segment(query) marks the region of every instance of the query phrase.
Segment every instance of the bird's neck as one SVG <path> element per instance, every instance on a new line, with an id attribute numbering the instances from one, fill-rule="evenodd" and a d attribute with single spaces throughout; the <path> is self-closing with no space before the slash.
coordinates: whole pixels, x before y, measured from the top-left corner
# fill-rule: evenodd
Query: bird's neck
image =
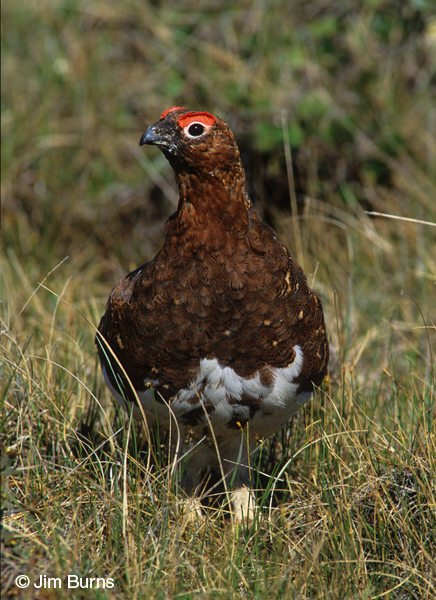
<path id="1" fill-rule="evenodd" d="M 211 169 L 207 172 L 196 173 L 188 172 L 177 173 L 176 177 L 179 189 L 179 202 L 177 211 L 167 223 L 166 238 L 183 238 L 183 243 L 209 247 L 216 247 L 225 243 L 229 235 L 244 235 L 247 231 L 249 216 L 250 201 L 245 191 L 245 174 L 243 170 L 231 170 L 224 172 Z"/>

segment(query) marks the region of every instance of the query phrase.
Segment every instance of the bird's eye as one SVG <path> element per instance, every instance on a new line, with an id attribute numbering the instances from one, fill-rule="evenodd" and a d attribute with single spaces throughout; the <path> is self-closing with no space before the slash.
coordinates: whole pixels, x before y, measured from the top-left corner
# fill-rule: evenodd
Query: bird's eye
<path id="1" fill-rule="evenodd" d="M 205 131 L 205 127 L 200 123 L 194 123 L 189 126 L 187 133 L 192 137 L 197 137 L 201 136 L 204 132 Z"/>

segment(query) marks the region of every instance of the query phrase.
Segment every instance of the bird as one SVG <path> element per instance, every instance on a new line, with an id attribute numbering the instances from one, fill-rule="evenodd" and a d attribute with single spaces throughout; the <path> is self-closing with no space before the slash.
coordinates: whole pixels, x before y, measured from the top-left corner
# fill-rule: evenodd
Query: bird
<path id="1" fill-rule="evenodd" d="M 188 497 L 199 497 L 205 475 L 214 470 L 219 473 L 230 495 L 231 512 L 236 519 L 253 519 L 255 503 L 252 483 L 253 453 L 260 441 L 284 428 L 292 415 L 307 402 L 326 376 L 329 354 L 329 347 L 321 297 L 309 287 L 306 276 L 285 245 L 278 241 L 275 231 L 258 216 L 246 191 L 246 178 L 238 147 L 230 127 L 221 118 L 209 113 L 171 106 L 141 137 L 139 145 L 155 145 L 162 151 L 174 171 L 179 193 L 177 209 L 166 222 L 163 246 L 153 259 L 124 277 L 111 292 L 96 335 L 97 348 L 105 382 L 120 405 L 140 420 L 145 418 L 149 427 L 170 432 L 171 457 L 176 461 L 185 455 L 180 484 Z"/>

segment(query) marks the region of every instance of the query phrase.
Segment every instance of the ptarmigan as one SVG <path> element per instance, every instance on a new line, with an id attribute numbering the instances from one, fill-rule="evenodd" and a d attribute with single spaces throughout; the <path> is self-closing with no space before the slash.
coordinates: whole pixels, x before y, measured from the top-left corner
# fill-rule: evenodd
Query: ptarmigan
<path id="1" fill-rule="evenodd" d="M 212 114 L 174 107 L 165 111 L 158 122 L 143 134 L 139 143 L 159 146 L 174 170 L 179 190 L 178 209 L 167 221 L 164 245 L 154 259 L 127 275 L 112 291 L 96 339 L 105 380 L 112 393 L 123 407 L 130 403 L 137 418 L 146 416 L 149 426 L 172 431 L 172 457 L 180 456 L 188 432 L 194 448 L 184 469 L 181 484 L 187 492 L 195 495 L 207 468 L 220 469 L 232 487 L 233 509 L 239 519 L 252 510 L 249 457 L 257 442 L 284 427 L 291 415 L 307 402 L 326 374 L 329 351 L 321 299 L 308 285 L 305 275 L 286 247 L 277 241 L 275 233 L 254 211 L 245 189 L 246 180 L 237 145 L 228 125 Z"/>

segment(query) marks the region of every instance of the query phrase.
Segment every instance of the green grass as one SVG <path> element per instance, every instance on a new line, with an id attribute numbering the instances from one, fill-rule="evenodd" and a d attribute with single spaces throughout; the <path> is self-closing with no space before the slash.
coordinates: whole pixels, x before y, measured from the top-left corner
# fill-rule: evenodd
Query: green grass
<path id="1" fill-rule="evenodd" d="M 2 5 L 2 202 L 0 413 L 2 440 L 2 597 L 33 598 L 255 599 L 352 598 L 433 599 L 436 595 L 436 464 L 435 403 L 436 227 L 369 215 L 371 211 L 436 223 L 435 81 L 436 13 L 431 2 L 374 0 L 362 3 L 338 0 L 326 11 L 324 2 L 206 3 L 163 3 L 134 0 L 19 3 L 7 0 Z M 323 298 L 331 346 L 330 377 L 284 433 L 266 441 L 258 458 L 258 515 L 251 527 L 233 526 L 221 502 L 206 509 L 204 520 L 194 516 L 174 484 L 163 438 L 147 445 L 145 432 L 114 407 L 99 370 L 93 336 L 111 287 L 125 274 L 152 257 L 162 244 L 164 221 L 174 209 L 175 193 L 172 175 L 161 153 L 137 147 L 142 133 L 171 104 L 214 111 L 230 123 L 241 147 L 252 197 L 259 212 L 272 222 Z M 66 588 L 66 576 L 113 578 L 114 588 L 96 590 Z M 18 589 L 14 579 L 22 573 L 37 582 L 40 575 L 64 580 L 62 589 Z"/>

